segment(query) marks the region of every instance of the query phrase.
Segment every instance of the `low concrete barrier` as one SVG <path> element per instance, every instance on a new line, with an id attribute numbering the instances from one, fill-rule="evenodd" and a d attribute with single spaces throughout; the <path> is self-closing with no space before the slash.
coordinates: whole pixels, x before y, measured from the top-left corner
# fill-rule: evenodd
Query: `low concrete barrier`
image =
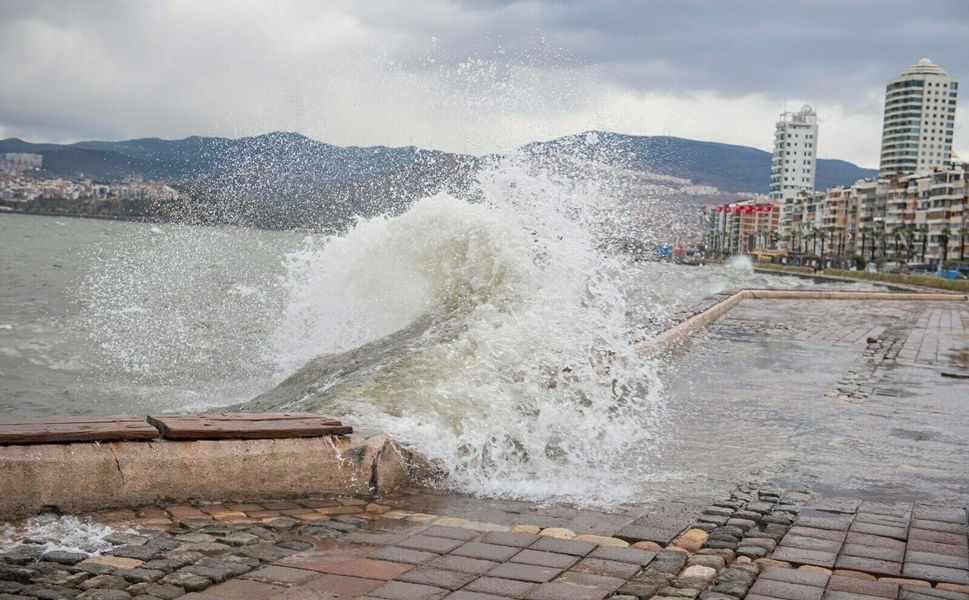
<path id="1" fill-rule="evenodd" d="M 391 490 L 407 481 L 418 460 L 383 434 L 368 437 L 352 436 L 283 439 L 172 441 L 52 444 L 0 446 L 0 518 L 17 518 L 52 508 L 66 513 L 194 500 L 217 501 L 241 501 L 249 499 L 311 497 L 319 495 L 368 495 Z"/>
<path id="2" fill-rule="evenodd" d="M 634 348 L 639 356 L 652 356 L 667 349 L 696 330 L 716 320 L 744 300 L 796 299 L 833 300 L 881 300 L 904 301 L 966 301 L 968 295 L 950 292 L 872 292 L 848 291 L 791 290 L 743 289 L 697 314 L 649 339 L 637 343 Z"/>

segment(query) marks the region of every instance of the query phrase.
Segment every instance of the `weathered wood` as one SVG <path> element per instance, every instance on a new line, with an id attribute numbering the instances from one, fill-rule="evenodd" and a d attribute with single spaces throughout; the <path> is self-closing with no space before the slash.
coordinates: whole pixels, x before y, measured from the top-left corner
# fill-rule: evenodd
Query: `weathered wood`
<path id="1" fill-rule="evenodd" d="M 164 438 L 174 440 L 227 439 L 254 439 L 316 437 L 331 435 L 344 435 L 352 433 L 352 427 L 342 425 L 338 420 L 322 417 L 308 413 L 285 413 L 247 414 L 198 414 L 176 415 L 151 415 L 147 420 L 158 428 Z"/>
<path id="2" fill-rule="evenodd" d="M 142 418 L 134 417 L 62 417 L 44 419 L 33 421 L 5 422 L 0 423 L 0 445 L 19 444 L 39 444 L 87 442 L 93 441 L 102 442 L 136 440 L 150 440 L 159 437 L 159 432 Z"/>

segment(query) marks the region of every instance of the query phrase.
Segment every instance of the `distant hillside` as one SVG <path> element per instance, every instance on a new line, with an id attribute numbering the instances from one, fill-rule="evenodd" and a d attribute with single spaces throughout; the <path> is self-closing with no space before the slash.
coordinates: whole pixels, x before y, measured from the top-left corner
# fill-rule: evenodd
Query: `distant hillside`
<path id="1" fill-rule="evenodd" d="M 590 131 L 545 142 L 536 142 L 525 146 L 524 150 L 534 155 L 565 153 L 571 155 L 581 154 L 589 158 L 620 164 L 627 168 L 689 179 L 696 184 L 712 186 L 726 192 L 741 192 L 768 193 L 771 154 L 757 148 L 663 136 L 634 136 L 609 132 Z M 877 174 L 876 170 L 862 168 L 842 160 L 818 159 L 816 189 L 825 189 L 841 185 L 849 185 L 860 179 L 871 177 Z"/>
<path id="2" fill-rule="evenodd" d="M 284 189 L 329 186 L 361 181 L 396 171 L 410 170 L 438 159 L 473 161 L 472 157 L 416 148 L 360 147 L 340 147 L 312 140 L 300 134 L 277 132 L 258 136 L 235 139 L 195 136 L 179 140 L 148 138 L 115 142 L 89 141 L 67 145 L 34 144 L 13 138 L 0 141 L 0 152 L 35 152 L 44 155 L 46 169 L 56 174 L 67 175 L 83 174 L 96 179 L 115 179 L 129 175 L 142 175 L 146 178 L 197 183 L 201 180 L 243 181 L 250 185 L 283 185 Z M 549 141 L 527 144 L 523 150 L 534 155 L 568 153 L 620 164 L 626 168 L 689 179 L 696 184 L 716 187 L 725 192 L 768 192 L 771 153 L 750 147 L 661 136 L 634 136 L 608 132 L 586 132 Z M 877 171 L 834 159 L 819 159 L 816 187 L 820 189 L 851 184 L 858 180 L 876 175 Z"/>
<path id="3" fill-rule="evenodd" d="M 350 224 L 354 217 L 401 211 L 417 198 L 445 190 L 458 195 L 470 190 L 481 165 L 502 157 L 476 157 L 410 147 L 341 147 L 319 142 L 295 133 L 278 132 L 247 138 L 191 137 L 179 140 L 150 138 L 113 142 L 90 141 L 67 145 L 30 143 L 17 139 L 0 140 L 0 152 L 32 152 L 44 155 L 44 170 L 56 175 L 89 177 L 104 182 L 135 176 L 172 183 L 184 194 L 179 206 L 165 208 L 164 218 L 193 222 L 226 223 L 272 228 L 311 227 L 336 231 Z M 587 132 L 550 141 L 532 143 L 511 154 L 564 177 L 584 177 L 608 181 L 612 192 L 630 202 L 694 200 L 723 202 L 725 196 L 741 193 L 767 193 L 771 154 L 754 148 L 668 137 L 644 137 L 605 132 Z M 843 161 L 819 160 L 818 189 L 851 183 L 876 173 Z"/>
<path id="4" fill-rule="evenodd" d="M 160 180 L 193 182 L 214 177 L 221 179 L 275 181 L 292 176 L 320 185 L 355 181 L 406 168 L 444 153 L 409 147 L 404 148 L 372 147 L 341 147 L 319 142 L 295 133 L 277 132 L 258 136 L 235 139 L 195 136 L 179 140 L 148 138 L 115 142 L 87 141 L 68 145 L 34 144 L 13 138 L 0 141 L 0 152 L 32 152 L 44 155 L 44 168 L 55 174 L 70 176 L 83 175 L 96 179 L 110 180 L 129 175 L 137 175 Z"/>

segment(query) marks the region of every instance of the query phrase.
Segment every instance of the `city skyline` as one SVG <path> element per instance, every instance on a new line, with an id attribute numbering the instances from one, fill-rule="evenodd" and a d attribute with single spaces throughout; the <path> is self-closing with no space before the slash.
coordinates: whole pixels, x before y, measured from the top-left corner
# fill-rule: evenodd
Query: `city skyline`
<path id="1" fill-rule="evenodd" d="M 779 113 L 810 103 L 822 118 L 818 157 L 840 158 L 867 167 L 878 168 L 885 81 L 925 56 L 957 77 L 969 69 L 969 59 L 957 50 L 969 31 L 969 4 L 929 1 L 914 15 L 903 3 L 822 3 L 803 8 L 748 1 L 737 7 L 635 4 L 620 2 L 430 2 L 406 9 L 393 3 L 181 3 L 62 3 L 13 1 L 0 5 L 0 136 L 55 142 L 143 137 L 181 138 L 190 135 L 246 136 L 277 130 L 297 131 L 334 145 L 409 145 L 476 154 L 507 150 L 526 142 L 598 128 L 637 135 L 664 135 L 751 146 L 771 151 L 769 132 Z M 969 154 L 969 129 L 955 128 L 954 151 Z"/>

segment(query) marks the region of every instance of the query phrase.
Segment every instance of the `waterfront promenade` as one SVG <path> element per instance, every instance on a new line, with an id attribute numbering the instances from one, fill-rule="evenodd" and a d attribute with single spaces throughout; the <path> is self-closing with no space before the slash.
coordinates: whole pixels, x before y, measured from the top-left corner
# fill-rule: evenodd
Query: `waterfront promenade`
<path id="1" fill-rule="evenodd" d="M 380 497 L 350 496 L 233 499 L 222 503 L 191 502 L 125 508 L 83 515 L 114 528 L 98 555 L 48 550 L 37 528 L 14 522 L 0 537 L 0 599 L 68 598 L 112 600 L 170 598 L 198 600 L 379 598 L 385 600 L 452 598 L 456 600 L 651 598 L 658 600 L 969 600 L 969 435 L 969 392 L 969 303 L 955 298 L 949 301 L 771 299 L 741 302 L 722 317 L 665 350 L 666 431 L 656 439 L 657 469 L 669 476 L 645 483 L 642 501 L 602 511 L 507 500 L 491 500 L 406 486 Z"/>

